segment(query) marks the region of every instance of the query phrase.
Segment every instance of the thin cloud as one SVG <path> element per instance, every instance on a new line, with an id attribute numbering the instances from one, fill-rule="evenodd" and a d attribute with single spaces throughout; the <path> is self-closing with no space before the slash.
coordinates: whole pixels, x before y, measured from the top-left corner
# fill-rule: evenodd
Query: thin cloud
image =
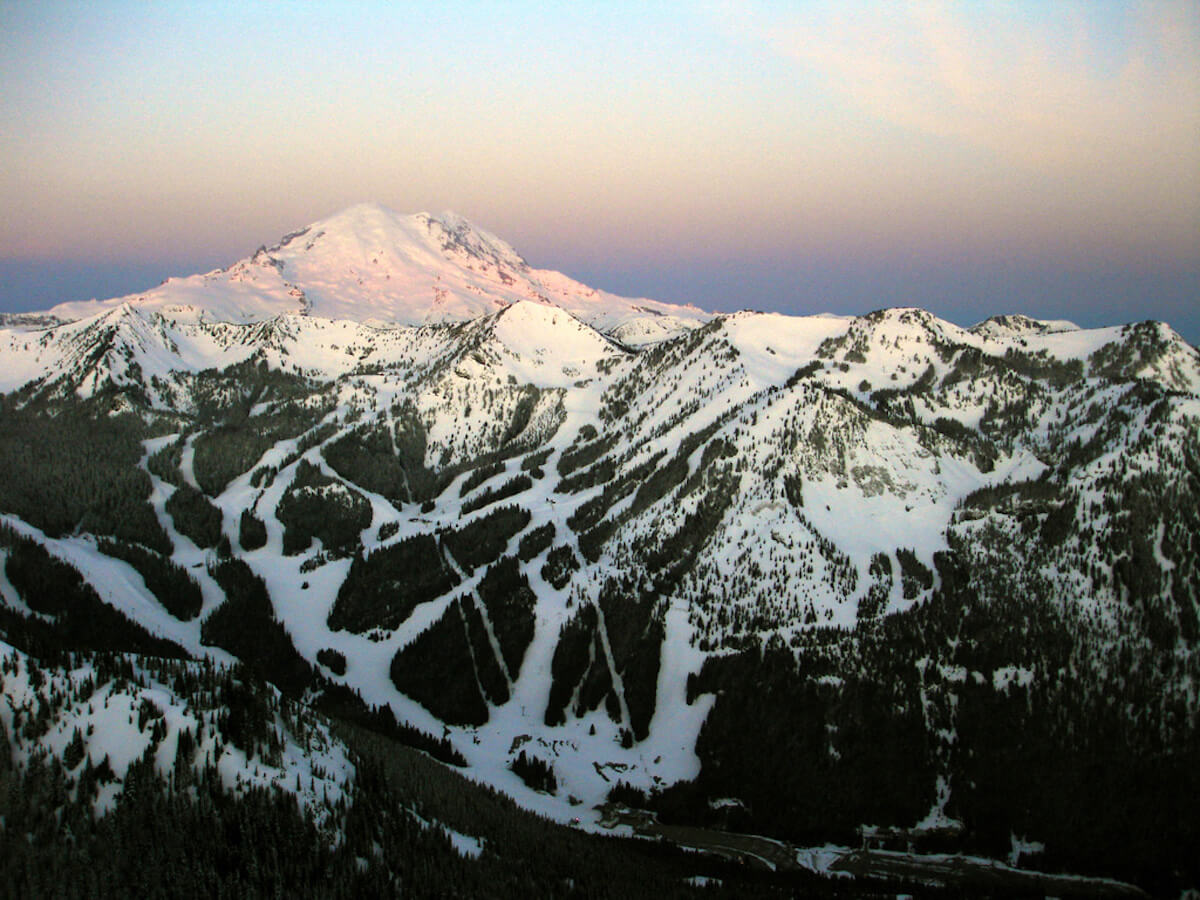
<path id="1" fill-rule="evenodd" d="M 1086 169 L 1106 178 L 1147 165 L 1185 175 L 1200 168 L 1200 8 L 1191 3 L 1142 5 L 1133 9 L 1124 51 L 1116 67 L 1102 63 L 1111 38 L 1082 7 L 1048 6 L 1045 18 L 1033 18 L 1005 5 L 984 19 L 977 7 L 924 2 L 865 9 L 859 5 L 807 6 L 801 14 L 771 15 L 746 4 L 725 20 L 798 64 L 828 90 L 879 122 L 993 154 L 999 161 L 1048 173 Z"/>

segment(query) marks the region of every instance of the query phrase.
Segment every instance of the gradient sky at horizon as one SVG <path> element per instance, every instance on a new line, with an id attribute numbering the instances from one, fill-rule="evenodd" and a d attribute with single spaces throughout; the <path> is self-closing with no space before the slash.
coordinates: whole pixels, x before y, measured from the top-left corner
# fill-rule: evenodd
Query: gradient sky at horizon
<path id="1" fill-rule="evenodd" d="M 1002 311 L 1097 325 L 1159 317 L 1200 344 L 1200 4 L 1115 2 L 897 3 L 767 2 L 545 4 L 535 3 L 32 3 L 0 1 L 0 310 L 45 308 L 58 301 L 117 295 L 231 262 L 301 226 L 363 199 L 402 211 L 453 209 L 508 241 L 537 266 L 559 269 L 600 288 L 710 308 L 859 313 L 888 305 L 920 305 L 964 325 Z"/>

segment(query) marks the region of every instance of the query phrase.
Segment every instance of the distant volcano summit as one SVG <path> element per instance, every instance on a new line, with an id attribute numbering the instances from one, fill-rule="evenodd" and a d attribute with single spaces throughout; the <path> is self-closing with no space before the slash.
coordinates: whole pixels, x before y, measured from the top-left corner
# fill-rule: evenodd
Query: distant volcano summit
<path id="1" fill-rule="evenodd" d="M 82 319 L 125 302 L 162 312 L 187 313 L 209 320 L 248 323 L 288 313 L 376 324 L 414 325 L 470 320 L 524 300 L 560 307 L 613 338 L 632 344 L 661 339 L 708 320 L 709 316 L 694 308 L 641 299 L 634 301 L 591 288 L 556 271 L 534 269 L 506 241 L 478 228 L 456 213 L 403 215 L 373 202 L 353 206 L 292 233 L 225 269 L 168 281 L 147 292 L 109 300 L 61 304 L 49 312 L 61 320 Z"/>

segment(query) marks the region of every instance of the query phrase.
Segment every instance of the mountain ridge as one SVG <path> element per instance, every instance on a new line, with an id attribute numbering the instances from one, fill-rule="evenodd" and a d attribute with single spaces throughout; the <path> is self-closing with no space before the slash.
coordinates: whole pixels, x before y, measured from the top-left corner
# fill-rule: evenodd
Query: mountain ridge
<path id="1" fill-rule="evenodd" d="M 1 538 L 32 543 L 78 572 L 104 604 L 191 654 L 240 660 L 308 700 L 349 692 L 460 756 L 468 773 L 547 816 L 596 828 L 604 802 L 624 796 L 690 823 L 726 824 L 795 841 L 852 843 L 858 825 L 953 824 L 970 850 L 1005 856 L 1013 840 L 1043 842 L 1058 866 L 1114 874 L 1192 864 L 1179 852 L 1197 831 L 1157 779 L 1190 777 L 1200 675 L 1200 584 L 1194 538 L 1200 526 L 1200 354 L 1162 322 L 1084 329 L 1008 315 L 965 329 L 911 306 L 854 316 L 710 315 L 641 343 L 621 340 L 623 306 L 588 319 L 564 305 L 499 293 L 473 318 L 412 324 L 356 322 L 292 310 L 231 323 L 183 307 L 125 300 L 51 329 L 19 324 L 0 330 Z M 421 252 L 477 260 L 464 279 L 518 272 L 503 246 L 457 233 L 453 222 Z M 243 286 L 283 276 L 324 238 L 300 232 L 225 272 Z M 1132 804 L 1131 787 L 1107 783 L 1111 809 L 1076 774 L 1098 752 L 1108 771 L 1134 772 L 1128 785 L 1152 784 L 1156 812 Z M 17 576 L 0 578 L 7 614 L 46 616 L 19 628 L 71 628 Z M 152 566 L 176 567 L 195 581 L 199 611 L 188 617 L 155 592 Z M 1117 847 L 1127 815 L 1168 840 L 1162 850 Z M 392 226 L 391 213 L 368 207 L 354 214 Z M 434 219 L 403 221 L 432 235 Z M 353 254 L 333 247 L 338 267 Z"/>

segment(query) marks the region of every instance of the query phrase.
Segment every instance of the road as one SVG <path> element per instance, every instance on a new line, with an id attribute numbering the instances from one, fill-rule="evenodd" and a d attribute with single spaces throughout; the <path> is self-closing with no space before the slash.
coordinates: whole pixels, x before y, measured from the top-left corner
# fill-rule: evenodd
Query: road
<path id="1" fill-rule="evenodd" d="M 1146 894 L 1135 886 L 1114 880 L 1052 874 L 1013 868 L 994 860 L 957 854 L 915 854 L 885 851 L 825 848 L 833 859 L 819 867 L 829 874 L 841 874 L 874 881 L 922 884 L 963 891 L 974 896 L 996 893 L 1025 893 L 1080 898 L 1147 898 Z M 685 826 L 660 824 L 645 813 L 630 812 L 616 815 L 616 822 L 632 826 L 639 835 L 660 837 L 679 846 L 716 853 L 749 866 L 780 872 L 807 869 L 798 862 L 799 849 L 784 842 L 760 836 Z"/>
<path id="2" fill-rule="evenodd" d="M 657 836 L 681 846 L 716 853 L 736 861 L 742 861 L 749 865 L 777 871 L 795 870 L 801 868 L 797 863 L 795 848 L 783 842 L 760 836 L 713 830 L 689 826 L 665 825 L 638 815 L 617 815 L 617 823 L 631 825 L 637 833 L 646 836 Z"/>
<path id="3" fill-rule="evenodd" d="M 1135 886 L 1109 879 L 1051 874 L 1013 868 L 993 860 L 954 854 L 913 854 L 876 850 L 866 851 L 860 850 L 846 853 L 831 866 L 831 871 L 847 873 L 859 877 L 911 881 L 944 887 L 968 889 L 974 893 L 999 893 L 1081 898 L 1148 898 L 1147 894 Z"/>
<path id="4" fill-rule="evenodd" d="M 774 871 L 784 871 L 798 869 L 795 849 L 784 843 L 759 836 L 715 831 L 691 827 L 654 824 L 648 833 L 657 834 L 676 844 L 717 853 L 735 860 L 742 860 L 751 865 L 756 864 Z"/>

